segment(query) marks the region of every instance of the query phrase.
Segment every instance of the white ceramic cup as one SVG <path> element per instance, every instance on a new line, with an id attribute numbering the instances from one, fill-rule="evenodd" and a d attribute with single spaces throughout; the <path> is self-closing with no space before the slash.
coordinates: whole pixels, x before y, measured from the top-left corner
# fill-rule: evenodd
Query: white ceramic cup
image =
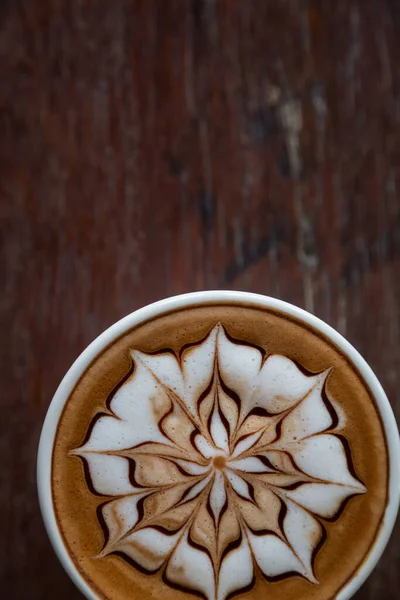
<path id="1" fill-rule="evenodd" d="M 93 592 L 75 566 L 64 545 L 55 517 L 51 487 L 51 469 L 53 448 L 58 422 L 70 394 L 83 373 L 92 361 L 108 346 L 125 332 L 141 323 L 166 312 L 176 309 L 193 305 L 223 302 L 225 303 L 254 305 L 277 310 L 294 317 L 321 332 L 346 354 L 362 375 L 375 398 L 381 415 L 389 450 L 389 500 L 379 533 L 368 555 L 354 576 L 336 596 L 336 600 L 347 600 L 352 597 L 374 569 L 384 550 L 393 529 L 398 511 L 400 495 L 400 443 L 397 425 L 389 402 L 382 387 L 370 367 L 352 345 L 336 331 L 321 320 L 309 313 L 290 304 L 277 299 L 247 292 L 223 291 L 208 291 L 191 293 L 173 297 L 151 304 L 130 314 L 110 327 L 90 344 L 75 361 L 61 382 L 48 409 L 41 435 L 38 452 L 37 475 L 39 501 L 46 529 L 55 551 L 63 566 L 80 591 L 90 600 L 99 600 L 98 596 Z"/>

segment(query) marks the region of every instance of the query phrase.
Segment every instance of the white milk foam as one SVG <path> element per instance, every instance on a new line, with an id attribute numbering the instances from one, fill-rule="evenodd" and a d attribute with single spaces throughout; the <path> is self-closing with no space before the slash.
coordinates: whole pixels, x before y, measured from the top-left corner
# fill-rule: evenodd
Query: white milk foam
<path id="1" fill-rule="evenodd" d="M 87 443 L 74 452 L 87 462 L 91 487 L 111 500 L 102 508 L 109 539 L 99 556 L 105 557 L 114 552 L 122 553 L 150 573 L 164 568 L 164 581 L 189 592 L 201 592 L 210 600 L 223 600 L 231 593 L 247 589 L 254 582 L 255 562 L 268 580 L 294 572 L 317 584 L 313 568 L 314 554 L 324 532 L 319 518 L 334 518 L 347 498 L 367 490 L 352 474 L 351 458 L 341 438 L 335 433 L 334 409 L 324 390 L 330 370 L 306 376 L 289 357 L 277 355 L 264 356 L 259 348 L 233 340 L 219 323 L 213 328 L 205 339 L 185 349 L 180 358 L 168 351 L 150 355 L 132 349 L 133 373 L 115 393 L 110 404 L 112 414 L 96 419 Z"/>

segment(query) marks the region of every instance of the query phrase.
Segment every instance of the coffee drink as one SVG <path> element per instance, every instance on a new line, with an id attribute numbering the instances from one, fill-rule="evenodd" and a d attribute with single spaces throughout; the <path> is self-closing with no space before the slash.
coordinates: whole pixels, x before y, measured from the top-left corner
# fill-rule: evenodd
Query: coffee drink
<path id="1" fill-rule="evenodd" d="M 221 303 L 178 309 L 155 317 L 126 332 L 103 351 L 86 369 L 67 401 L 57 429 L 52 462 L 52 492 L 56 519 L 66 548 L 74 564 L 94 593 L 107 600 L 185 599 L 196 596 L 211 600 L 234 598 L 282 600 L 327 600 L 335 597 L 364 562 L 378 534 L 388 499 L 388 452 L 383 427 L 374 398 L 354 364 L 325 336 L 289 315 L 254 305 Z"/>

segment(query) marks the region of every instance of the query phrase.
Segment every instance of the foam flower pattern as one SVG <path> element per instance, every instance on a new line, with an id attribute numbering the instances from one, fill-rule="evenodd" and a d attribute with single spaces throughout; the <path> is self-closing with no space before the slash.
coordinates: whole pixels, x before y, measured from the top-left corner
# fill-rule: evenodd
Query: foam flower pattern
<path id="1" fill-rule="evenodd" d="M 131 349 L 132 369 L 111 395 L 106 413 L 96 414 L 82 446 L 72 452 L 83 459 L 87 483 L 92 493 L 105 497 L 97 512 L 106 539 L 99 556 L 118 555 L 140 571 L 151 574 L 160 571 L 166 585 L 214 600 L 222 600 L 250 589 L 254 585 L 256 568 L 270 581 L 297 575 L 317 585 L 313 561 L 326 540 L 324 521 L 337 519 L 349 498 L 367 491 L 354 472 L 348 441 L 339 432 L 339 419 L 325 389 L 330 369 L 318 374 L 309 373 L 284 355 L 267 355 L 259 348 L 231 337 L 221 324 L 217 324 L 203 340 L 183 348 L 179 354 L 166 350 L 151 354 Z"/>

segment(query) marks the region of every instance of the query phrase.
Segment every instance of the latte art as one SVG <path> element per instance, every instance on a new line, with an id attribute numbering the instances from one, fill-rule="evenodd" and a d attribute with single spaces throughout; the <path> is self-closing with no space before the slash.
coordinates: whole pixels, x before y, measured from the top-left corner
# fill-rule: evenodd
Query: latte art
<path id="1" fill-rule="evenodd" d="M 169 349 L 150 354 L 131 350 L 132 369 L 107 402 L 108 413 L 98 414 L 92 422 L 83 445 L 72 452 L 83 459 L 87 484 L 94 494 L 109 497 L 98 509 L 98 526 L 104 529 L 105 545 L 99 552 L 99 557 L 118 556 L 142 572 L 151 574 L 160 571 L 165 584 L 213 600 L 223 600 L 254 586 L 256 569 L 269 581 L 299 575 L 315 585 L 319 583 L 313 566 L 316 554 L 323 549 L 326 538 L 324 522 L 337 520 L 350 497 L 367 491 L 354 472 L 349 443 L 339 432 L 345 424 L 327 394 L 326 385 L 331 369 L 315 374 L 308 372 L 287 357 L 276 354 L 267 355 L 259 348 L 231 337 L 219 323 L 198 343 L 185 345 L 178 354 Z"/>

